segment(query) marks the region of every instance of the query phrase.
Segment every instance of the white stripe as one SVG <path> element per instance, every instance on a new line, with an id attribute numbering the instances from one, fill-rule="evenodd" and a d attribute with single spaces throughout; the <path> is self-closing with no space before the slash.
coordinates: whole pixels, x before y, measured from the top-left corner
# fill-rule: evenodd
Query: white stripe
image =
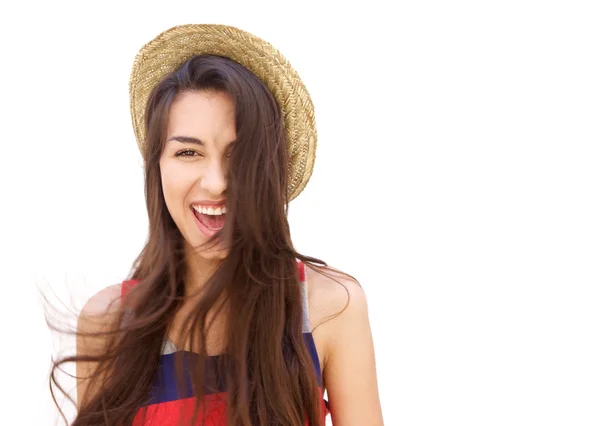
<path id="1" fill-rule="evenodd" d="M 303 330 L 302 328 L 303 333 L 309 333 L 311 332 L 309 312 L 308 296 L 308 292 L 307 288 L 306 281 L 301 282 L 302 290 L 303 322 Z M 306 278 L 306 273 L 305 276 Z"/>

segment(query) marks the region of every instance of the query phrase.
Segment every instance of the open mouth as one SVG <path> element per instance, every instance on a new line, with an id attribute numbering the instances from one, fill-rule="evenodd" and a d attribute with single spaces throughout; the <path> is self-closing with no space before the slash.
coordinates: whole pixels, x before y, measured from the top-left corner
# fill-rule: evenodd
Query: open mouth
<path id="1" fill-rule="evenodd" d="M 226 207 L 224 206 L 209 206 L 211 207 L 192 205 L 192 211 L 199 223 L 210 231 L 215 232 L 215 233 L 219 231 L 224 227 L 225 223 Z"/>

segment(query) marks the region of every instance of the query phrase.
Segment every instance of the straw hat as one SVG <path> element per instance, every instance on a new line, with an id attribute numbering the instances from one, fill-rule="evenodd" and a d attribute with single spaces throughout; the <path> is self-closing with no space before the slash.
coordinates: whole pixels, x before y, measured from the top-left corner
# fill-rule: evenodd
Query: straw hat
<path id="1" fill-rule="evenodd" d="M 317 140 L 313 105 L 310 96 L 297 73 L 279 51 L 265 41 L 252 34 L 230 26 L 206 24 L 194 24 L 174 27 L 162 33 L 141 48 L 134 61 L 129 83 L 130 107 L 134 131 L 139 148 L 143 150 L 145 138 L 144 115 L 146 104 L 152 88 L 167 75 L 195 55 L 206 54 L 222 56 L 237 62 L 255 74 L 273 94 L 283 113 L 290 158 L 288 166 L 289 180 L 288 194 L 290 201 L 299 195 L 306 185 L 312 173 L 314 163 Z"/>

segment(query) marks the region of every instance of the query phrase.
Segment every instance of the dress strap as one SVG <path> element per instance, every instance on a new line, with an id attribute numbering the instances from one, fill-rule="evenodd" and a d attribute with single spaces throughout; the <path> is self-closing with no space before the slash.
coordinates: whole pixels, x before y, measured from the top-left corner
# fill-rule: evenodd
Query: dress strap
<path id="1" fill-rule="evenodd" d="M 302 295 L 303 317 L 303 333 L 309 333 L 311 332 L 309 312 L 308 296 L 308 292 L 306 282 L 306 276 L 305 265 L 300 261 L 297 262 L 298 268 L 298 272 L 300 284 L 302 288 Z"/>
<path id="2" fill-rule="evenodd" d="M 121 287 L 121 301 L 124 298 L 131 288 L 132 288 L 137 284 L 139 280 L 126 280 L 122 282 Z"/>

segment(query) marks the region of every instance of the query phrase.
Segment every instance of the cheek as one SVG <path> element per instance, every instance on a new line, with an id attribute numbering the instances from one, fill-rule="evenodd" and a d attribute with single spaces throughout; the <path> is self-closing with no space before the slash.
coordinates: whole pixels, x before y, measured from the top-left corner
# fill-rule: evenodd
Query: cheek
<path id="1" fill-rule="evenodd" d="M 168 208 L 172 215 L 176 212 L 185 207 L 184 203 L 186 195 L 190 192 L 194 184 L 198 177 L 191 167 L 186 167 L 186 165 L 178 164 L 168 161 L 163 162 L 165 163 L 161 163 L 161 178 L 164 197 Z"/>

